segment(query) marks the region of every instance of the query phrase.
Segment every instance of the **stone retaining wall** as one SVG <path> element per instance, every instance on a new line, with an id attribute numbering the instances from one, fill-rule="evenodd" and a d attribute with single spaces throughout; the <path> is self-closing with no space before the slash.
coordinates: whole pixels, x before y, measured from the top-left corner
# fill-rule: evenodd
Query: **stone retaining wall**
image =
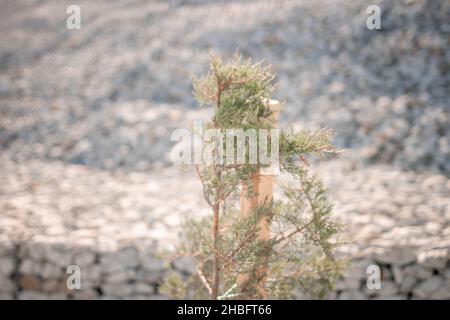
<path id="1" fill-rule="evenodd" d="M 195 270 L 188 258 L 181 258 L 169 264 L 153 256 L 154 246 L 143 246 L 128 244 L 113 252 L 100 252 L 84 247 L 65 247 L 57 243 L 48 243 L 37 241 L 25 242 L 0 246 L 0 299 L 166 299 L 158 291 L 158 286 L 165 277 L 174 271 L 186 275 Z M 394 247 L 374 247 L 358 250 L 348 247 L 349 253 L 354 252 L 352 263 L 345 278 L 337 283 L 335 292 L 330 295 L 329 299 L 450 299 L 450 281 L 449 244 L 427 248 L 415 248 L 410 246 Z M 81 275 L 81 289 L 67 289 L 66 281 L 69 275 L 66 271 L 69 265 L 76 265 L 80 267 Z M 368 289 L 367 284 L 367 268 L 371 265 L 378 265 L 381 271 L 381 289 Z"/>
<path id="2" fill-rule="evenodd" d="M 330 298 L 345 299 L 450 299 L 450 282 L 449 245 L 444 243 L 433 247 L 421 248 L 412 246 L 370 247 L 360 250 L 353 258 L 351 267 L 347 270 L 345 278 L 337 283 L 335 292 Z M 381 289 L 369 288 L 370 280 L 375 271 L 367 268 L 372 265 L 379 266 L 381 273 Z"/>

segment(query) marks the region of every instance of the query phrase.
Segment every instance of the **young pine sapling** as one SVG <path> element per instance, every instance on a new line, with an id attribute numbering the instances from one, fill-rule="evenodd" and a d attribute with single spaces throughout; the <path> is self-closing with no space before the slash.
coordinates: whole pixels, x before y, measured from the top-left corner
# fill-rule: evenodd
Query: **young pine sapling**
<path id="1" fill-rule="evenodd" d="M 213 144 L 213 160 L 194 166 L 202 185 L 205 201 L 210 205 L 212 215 L 199 220 L 188 221 L 184 226 L 178 254 L 192 256 L 197 264 L 197 273 L 191 276 L 191 281 L 183 282 L 175 277 L 170 278 L 160 287 L 163 292 L 181 298 L 189 291 L 189 297 L 201 299 L 227 299 L 296 298 L 300 294 L 313 298 L 323 298 L 333 286 L 334 281 L 341 273 L 343 262 L 335 259 L 333 253 L 338 242 L 335 238 L 340 226 L 332 217 L 332 205 L 326 197 L 326 191 L 319 179 L 309 172 L 306 156 L 310 155 L 322 157 L 339 151 L 331 145 L 332 131 L 325 129 L 313 131 L 305 130 L 298 132 L 279 130 L 276 142 L 268 132 L 277 127 L 277 112 L 271 99 L 274 89 L 274 76 L 269 66 L 236 57 L 229 63 L 225 63 L 217 56 L 211 56 L 209 72 L 203 77 L 194 80 L 194 96 L 201 106 L 213 106 L 214 114 L 205 129 L 215 129 L 225 135 L 230 130 L 256 130 L 258 141 L 265 140 L 269 146 L 277 142 L 278 148 L 277 160 L 281 174 L 292 176 L 295 185 L 283 188 L 284 194 L 279 201 L 272 198 L 272 178 L 262 173 L 274 164 L 263 163 L 259 154 L 256 162 L 251 160 L 251 149 L 246 143 L 244 150 L 244 161 L 231 163 L 223 160 L 223 156 L 231 154 L 234 160 L 243 149 L 238 140 L 226 141 L 201 137 L 204 144 Z M 269 179 L 268 184 L 260 179 Z M 263 198 L 261 192 L 266 192 Z"/>

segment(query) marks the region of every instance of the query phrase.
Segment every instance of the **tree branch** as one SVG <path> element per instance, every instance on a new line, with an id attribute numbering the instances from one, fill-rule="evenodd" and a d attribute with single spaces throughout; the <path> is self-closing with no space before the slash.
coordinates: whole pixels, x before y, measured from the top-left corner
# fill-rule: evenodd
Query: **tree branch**
<path id="1" fill-rule="evenodd" d="M 199 265 L 197 269 L 197 273 L 202 283 L 205 287 L 210 295 L 212 295 L 212 289 L 205 276 L 203 272 L 202 267 L 204 265 Z"/>
<path id="2" fill-rule="evenodd" d="M 203 179 L 202 179 L 198 164 L 197 166 L 196 164 L 195 166 L 196 172 L 201 183 L 202 183 L 203 195 L 205 199 L 206 202 L 212 207 L 213 205 L 208 197 L 206 193 L 206 186 Z"/>
<path id="3" fill-rule="evenodd" d="M 290 238 L 296 234 L 300 232 L 301 232 L 312 224 L 316 222 L 320 217 L 316 217 L 314 218 L 306 224 L 301 227 L 296 226 L 295 230 L 294 230 L 286 235 L 284 235 L 277 239 L 274 239 L 273 244 L 275 245 L 281 242 Z"/>

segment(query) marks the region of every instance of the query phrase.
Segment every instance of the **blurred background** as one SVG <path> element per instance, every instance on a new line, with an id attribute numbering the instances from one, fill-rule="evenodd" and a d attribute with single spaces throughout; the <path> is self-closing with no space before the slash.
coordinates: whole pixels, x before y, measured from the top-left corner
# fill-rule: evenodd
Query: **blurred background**
<path id="1" fill-rule="evenodd" d="M 352 1 L 348 0 L 210 1 L 203 0 L 143 1 L 110 1 L 2 0 L 0 18 L 0 298 L 164 298 L 158 292 L 158 285 L 167 272 L 192 272 L 189 261 L 177 261 L 168 270 L 152 253 L 176 243 L 178 226 L 182 219 L 209 213 L 201 194 L 201 186 L 192 170 L 184 171 L 172 165 L 169 152 L 175 143 L 169 140 L 173 129 L 191 126 L 193 120 L 207 119 L 211 110 L 197 108 L 192 95 L 192 76 L 206 72 L 210 51 L 229 59 L 237 50 L 245 56 L 272 64 L 280 85 L 274 98 L 286 101 L 281 126 L 299 128 L 329 127 L 336 131 L 336 145 L 348 149 L 338 157 L 312 166 L 325 181 L 336 204 L 336 214 L 344 221 L 345 233 L 355 242 L 342 250 L 362 261 L 375 261 L 382 266 L 387 291 L 368 292 L 364 288 L 364 273 L 356 280 L 340 287 L 332 298 L 450 298 L 449 246 L 450 230 L 450 3 L 444 0 Z M 71 263 L 86 267 L 84 289 L 72 292 L 61 288 L 65 267 Z M 67 6 L 75 4 L 81 9 L 81 29 L 73 30 L 66 28 Z M 381 30 L 367 29 L 367 6 L 377 4 L 381 10 Z"/>

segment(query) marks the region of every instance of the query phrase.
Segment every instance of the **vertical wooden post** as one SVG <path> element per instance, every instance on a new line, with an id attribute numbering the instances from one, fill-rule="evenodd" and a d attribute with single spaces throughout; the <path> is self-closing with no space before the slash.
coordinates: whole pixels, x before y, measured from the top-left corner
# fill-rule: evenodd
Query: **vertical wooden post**
<path id="1" fill-rule="evenodd" d="M 251 183 L 256 196 L 250 198 L 246 197 L 248 186 L 243 185 L 242 189 L 240 203 L 240 212 L 241 216 L 247 216 L 252 213 L 255 209 L 271 203 L 273 196 L 273 187 L 274 183 L 273 176 L 274 174 L 272 165 L 268 168 L 263 170 L 259 170 L 254 173 L 251 178 Z M 270 240 L 270 228 L 269 221 L 264 217 L 260 222 L 260 232 L 258 236 L 258 240 Z M 278 127 L 279 114 L 280 108 L 280 103 L 275 100 L 269 100 L 267 103 L 270 109 L 272 110 L 274 119 L 274 128 Z M 263 299 L 268 298 L 264 286 L 265 278 L 255 285 L 260 294 Z M 242 285 L 249 280 L 250 275 L 246 274 L 237 276 L 237 281 L 238 285 Z M 267 269 L 263 267 L 259 270 L 256 270 L 257 276 L 265 273 Z"/>

